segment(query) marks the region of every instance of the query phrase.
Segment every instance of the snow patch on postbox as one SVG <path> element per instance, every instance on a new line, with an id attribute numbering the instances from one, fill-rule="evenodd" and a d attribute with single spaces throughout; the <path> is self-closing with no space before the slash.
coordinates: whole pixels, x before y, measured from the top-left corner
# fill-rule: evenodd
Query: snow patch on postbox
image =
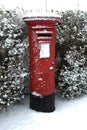
<path id="1" fill-rule="evenodd" d="M 37 20 L 58 20 L 60 16 L 56 13 L 52 12 L 29 12 L 31 13 L 27 13 L 24 17 L 24 19 L 23 17 L 24 21 L 28 21 Z"/>
<path id="2" fill-rule="evenodd" d="M 38 78 L 39 81 L 43 81 L 43 79 L 42 78 Z"/>
<path id="3" fill-rule="evenodd" d="M 52 65 L 49 69 L 49 70 L 53 70 L 54 67 Z"/>
<path id="4" fill-rule="evenodd" d="M 42 97 L 42 95 L 34 91 L 35 92 L 30 93 L 33 95 L 38 97 Z"/>

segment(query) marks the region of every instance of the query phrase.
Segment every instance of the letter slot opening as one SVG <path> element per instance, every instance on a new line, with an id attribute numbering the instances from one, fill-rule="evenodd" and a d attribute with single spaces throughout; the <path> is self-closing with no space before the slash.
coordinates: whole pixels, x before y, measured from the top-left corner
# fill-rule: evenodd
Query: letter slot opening
<path id="1" fill-rule="evenodd" d="M 39 33 L 37 34 L 38 38 L 44 37 L 47 38 L 51 38 L 52 36 L 52 34 L 50 33 Z"/>

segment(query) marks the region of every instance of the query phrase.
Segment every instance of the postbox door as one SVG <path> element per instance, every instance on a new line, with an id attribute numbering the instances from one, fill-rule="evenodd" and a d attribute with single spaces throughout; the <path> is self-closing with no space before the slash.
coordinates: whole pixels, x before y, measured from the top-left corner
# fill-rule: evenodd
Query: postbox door
<path id="1" fill-rule="evenodd" d="M 38 31 L 38 34 L 37 32 L 33 32 L 34 37 L 35 37 L 33 46 L 34 50 L 32 50 L 33 52 L 31 57 L 31 59 L 33 55 L 33 59 L 34 59 L 32 63 L 34 63 L 31 66 L 31 75 L 30 80 L 32 80 L 31 83 L 32 81 L 31 88 L 31 92 L 35 92 L 44 96 L 50 94 L 54 93 L 55 91 L 55 39 L 54 35 L 55 35 L 53 31 L 49 31 L 48 33 L 46 32 L 47 33 L 42 33 Z"/>

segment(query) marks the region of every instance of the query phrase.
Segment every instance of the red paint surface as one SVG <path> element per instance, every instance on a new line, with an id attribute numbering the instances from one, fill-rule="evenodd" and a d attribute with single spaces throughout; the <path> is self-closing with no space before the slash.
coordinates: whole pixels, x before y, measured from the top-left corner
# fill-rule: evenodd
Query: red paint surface
<path id="1" fill-rule="evenodd" d="M 29 45 L 30 61 L 30 91 L 31 93 L 34 92 L 41 94 L 43 96 L 49 95 L 55 93 L 55 24 L 57 21 L 57 19 L 53 20 L 52 19 L 50 20 L 34 20 L 32 21 L 25 18 L 24 20 L 27 24 L 29 33 Z M 46 44 L 44 43 L 49 43 L 50 45 L 50 57 L 44 58 L 40 58 L 40 45 L 41 43 Z M 38 37 L 38 35 L 39 33 L 43 35 L 43 33 L 47 33 L 45 34 L 51 33 L 51 37 L 47 37 L 43 36 L 44 37 Z"/>

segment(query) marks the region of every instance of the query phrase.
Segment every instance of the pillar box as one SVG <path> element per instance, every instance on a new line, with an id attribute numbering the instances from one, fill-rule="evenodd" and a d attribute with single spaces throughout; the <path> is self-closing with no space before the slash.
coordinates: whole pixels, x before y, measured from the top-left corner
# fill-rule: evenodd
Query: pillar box
<path id="1" fill-rule="evenodd" d="M 28 17 L 24 17 L 23 20 L 27 25 L 28 26 L 29 44 L 30 62 L 30 108 L 36 110 L 36 111 L 47 112 L 51 112 L 55 110 L 55 36 L 56 34 L 55 29 L 55 25 L 58 21 L 58 17 L 52 16 L 47 16 L 47 13 L 45 17 L 45 15 L 43 16 L 38 15 L 34 16 L 33 15 Z"/>

